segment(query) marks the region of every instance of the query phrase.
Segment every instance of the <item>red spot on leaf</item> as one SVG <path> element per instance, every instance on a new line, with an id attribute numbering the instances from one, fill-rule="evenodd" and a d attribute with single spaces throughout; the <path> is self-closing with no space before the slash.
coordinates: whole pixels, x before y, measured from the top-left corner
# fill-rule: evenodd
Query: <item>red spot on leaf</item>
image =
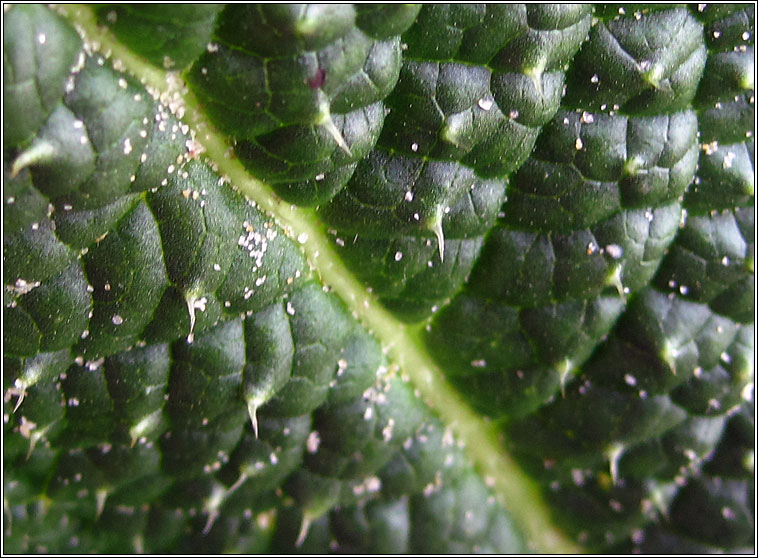
<path id="1" fill-rule="evenodd" d="M 325 82 L 326 74 L 325 70 L 322 68 L 318 68 L 314 76 L 308 79 L 308 85 L 313 89 L 317 89 L 323 86 Z"/>

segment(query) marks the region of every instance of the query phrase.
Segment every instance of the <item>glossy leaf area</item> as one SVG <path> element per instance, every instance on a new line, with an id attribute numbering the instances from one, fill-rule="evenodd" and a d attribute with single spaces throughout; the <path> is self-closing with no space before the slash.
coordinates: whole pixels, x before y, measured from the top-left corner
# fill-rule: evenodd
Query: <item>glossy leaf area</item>
<path id="1" fill-rule="evenodd" d="M 4 14 L 4 545 L 9 552 L 442 553 L 748 551 L 754 546 L 754 18 L 752 6 L 388 5 L 110 5 L 95 7 L 12 6 Z"/>

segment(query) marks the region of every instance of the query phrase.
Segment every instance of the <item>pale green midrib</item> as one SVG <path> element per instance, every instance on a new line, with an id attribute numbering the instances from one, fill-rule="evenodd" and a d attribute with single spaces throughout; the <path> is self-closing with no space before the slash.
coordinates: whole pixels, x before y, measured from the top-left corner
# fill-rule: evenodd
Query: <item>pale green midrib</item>
<path id="1" fill-rule="evenodd" d="M 566 554 L 583 552 L 581 548 L 553 524 L 550 511 L 536 483 L 526 475 L 503 449 L 498 429 L 476 414 L 449 384 L 418 338 L 416 327 L 404 324 L 385 310 L 374 296 L 367 291 L 344 265 L 332 248 L 325 232 L 313 210 L 299 208 L 283 201 L 264 183 L 250 176 L 239 161 L 230 156 L 229 146 L 199 109 L 199 103 L 191 92 L 182 92 L 186 112 L 184 118 L 205 148 L 207 157 L 218 166 L 219 173 L 228 176 L 236 188 L 273 216 L 295 241 L 304 234 L 309 239 L 301 245 L 312 267 L 358 318 L 382 343 L 391 358 L 419 389 L 425 400 L 465 444 L 467 452 L 479 471 L 524 533 L 530 546 L 538 552 Z M 79 28 L 92 44 L 99 43 L 100 51 L 121 61 L 125 70 L 139 79 L 146 86 L 162 92 L 169 91 L 168 74 L 147 62 L 124 46 L 106 29 L 98 27 L 94 14 L 88 6 L 67 5 L 60 8 L 63 14 Z"/>

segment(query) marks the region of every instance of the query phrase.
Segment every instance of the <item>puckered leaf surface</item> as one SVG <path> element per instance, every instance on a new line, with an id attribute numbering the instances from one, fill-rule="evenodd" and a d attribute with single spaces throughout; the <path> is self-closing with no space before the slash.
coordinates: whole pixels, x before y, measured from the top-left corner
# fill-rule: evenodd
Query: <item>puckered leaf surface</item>
<path id="1" fill-rule="evenodd" d="M 445 553 L 750 551 L 754 546 L 754 9 L 748 5 L 234 5 L 11 6 L 4 12 L 3 231 L 4 548 L 10 553 Z"/>

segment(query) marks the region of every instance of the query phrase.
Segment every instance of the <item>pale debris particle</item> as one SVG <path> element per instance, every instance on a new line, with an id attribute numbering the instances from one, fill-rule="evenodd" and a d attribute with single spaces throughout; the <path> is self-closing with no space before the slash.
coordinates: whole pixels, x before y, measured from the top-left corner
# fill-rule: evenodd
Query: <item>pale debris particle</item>
<path id="1" fill-rule="evenodd" d="M 441 442 L 443 448 L 452 447 L 455 443 L 455 439 L 452 430 L 449 428 L 445 428 Z"/>
<path id="2" fill-rule="evenodd" d="M 472 367 L 477 368 L 483 368 L 487 366 L 486 360 L 482 359 L 476 359 L 478 360 L 474 360 L 470 363 Z"/>
<path id="3" fill-rule="evenodd" d="M 264 235 L 255 230 L 253 226 L 247 221 L 243 221 L 243 227 L 247 233 L 238 237 L 238 246 L 249 252 L 248 256 L 255 260 L 254 272 L 263 265 L 263 257 L 265 256 L 268 246 L 268 241 L 276 237 L 276 232 L 269 228 Z"/>
<path id="4" fill-rule="evenodd" d="M 411 149 L 413 152 L 417 152 L 419 147 L 418 143 L 415 143 L 415 142 L 411 145 Z"/>
<path id="5" fill-rule="evenodd" d="M 290 301 L 289 300 L 286 304 L 286 311 L 288 315 L 293 316 L 295 315 L 295 310 Z"/>
<path id="6" fill-rule="evenodd" d="M 15 291 L 19 295 L 23 295 L 29 292 L 40 285 L 40 281 L 29 282 L 21 278 L 18 278 L 13 286 L 7 286 L 7 290 Z"/>
<path id="7" fill-rule="evenodd" d="M 32 435 L 32 431 L 36 428 L 37 424 L 29 420 L 22 416 L 20 422 L 19 431 L 24 438 L 30 439 Z"/>
<path id="8" fill-rule="evenodd" d="M 397 262 L 399 262 L 403 257 L 403 253 L 399 251 L 397 251 L 394 256 L 394 260 Z"/>
<path id="9" fill-rule="evenodd" d="M 718 141 L 713 141 L 711 142 L 706 144 L 702 144 L 701 148 L 706 154 L 707 155 L 711 155 L 717 151 L 718 151 L 719 146 Z"/>
<path id="10" fill-rule="evenodd" d="M 388 421 L 387 425 L 383 428 L 382 433 L 383 440 L 388 443 L 392 438 L 393 431 L 395 423 L 394 419 L 390 418 Z"/>
<path id="11" fill-rule="evenodd" d="M 272 525 L 276 515 L 276 510 L 272 510 L 267 512 L 263 512 L 257 515 L 255 520 L 258 527 L 262 529 L 267 529 Z"/>
<path id="12" fill-rule="evenodd" d="M 185 141 L 185 147 L 187 150 L 187 159 L 190 160 L 196 159 L 199 155 L 205 151 L 204 146 L 199 142 L 194 139 L 189 139 Z"/>
<path id="13" fill-rule="evenodd" d="M 752 402 L 754 397 L 754 382 L 750 382 L 745 385 L 741 391 L 741 397 L 744 401 L 748 402 Z"/>
<path id="14" fill-rule="evenodd" d="M 482 110 L 489 111 L 492 107 L 494 103 L 492 99 L 485 99 L 483 98 L 478 101 L 478 105 Z"/>
<path id="15" fill-rule="evenodd" d="M 727 154 L 724 158 L 722 163 L 722 167 L 725 169 L 731 168 L 736 155 L 735 153 L 730 151 Z"/>
<path id="16" fill-rule="evenodd" d="M 581 139 L 582 138 L 577 138 L 575 142 L 575 146 L 576 150 L 581 150 L 583 147 L 583 143 Z"/>
<path id="17" fill-rule="evenodd" d="M 112 323 L 117 326 L 118 326 L 122 324 L 124 320 L 123 320 L 122 316 L 116 314 L 112 316 Z"/>
<path id="18" fill-rule="evenodd" d="M 571 474 L 573 482 L 577 486 L 582 486 L 585 480 L 584 473 L 581 469 L 572 469 Z"/>
<path id="19" fill-rule="evenodd" d="M 123 148 L 123 152 L 126 156 L 132 152 L 132 147 L 131 142 L 129 138 L 124 139 Z"/>
<path id="20" fill-rule="evenodd" d="M 38 42 L 41 44 L 45 44 L 46 42 L 46 35 L 42 33 L 41 32 L 38 36 Z"/>
<path id="21" fill-rule="evenodd" d="M 619 245 L 615 244 L 610 244 L 605 247 L 605 251 L 608 255 L 614 259 L 619 259 L 623 254 L 623 249 Z"/>
<path id="22" fill-rule="evenodd" d="M 340 359 L 337 364 L 338 364 L 337 376 L 341 376 L 347 368 L 348 366 L 348 362 L 344 359 Z"/>
<path id="23" fill-rule="evenodd" d="M 377 492 L 379 492 L 382 488 L 382 480 L 372 475 L 370 477 L 366 477 L 360 484 L 356 484 L 353 488 L 353 494 L 359 496 L 365 493 L 371 494 Z"/>
<path id="24" fill-rule="evenodd" d="M 380 479 L 375 476 L 370 476 L 363 480 L 366 488 L 367 492 L 372 493 L 378 492 L 381 488 L 382 484 Z"/>
<path id="25" fill-rule="evenodd" d="M 309 435 L 306 442 L 306 447 L 309 454 L 314 454 L 318 451 L 321 441 L 318 431 L 313 430 Z"/>

